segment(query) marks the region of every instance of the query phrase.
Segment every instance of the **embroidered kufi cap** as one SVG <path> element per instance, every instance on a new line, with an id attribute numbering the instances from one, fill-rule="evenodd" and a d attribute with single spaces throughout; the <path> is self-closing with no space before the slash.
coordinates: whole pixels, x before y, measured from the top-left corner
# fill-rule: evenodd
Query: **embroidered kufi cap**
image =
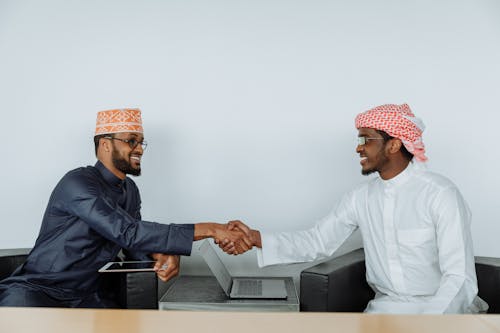
<path id="1" fill-rule="evenodd" d="M 109 134 L 113 133 L 130 132 L 143 133 L 141 113 L 140 108 L 123 108 L 121 109 L 115 109 L 100 111 L 97 114 L 95 135 Z"/>

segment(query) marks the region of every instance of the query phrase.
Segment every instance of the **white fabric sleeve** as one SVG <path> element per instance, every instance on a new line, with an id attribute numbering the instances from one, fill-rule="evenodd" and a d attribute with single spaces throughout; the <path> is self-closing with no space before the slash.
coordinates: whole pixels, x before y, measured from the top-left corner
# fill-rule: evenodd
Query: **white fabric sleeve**
<path id="1" fill-rule="evenodd" d="M 261 233 L 262 249 L 258 249 L 257 255 L 259 267 L 277 264 L 304 262 L 330 257 L 357 227 L 356 214 L 354 203 L 354 193 L 350 192 L 343 197 L 327 216 L 320 220 L 311 228 L 307 230 L 275 233 Z"/>
<path id="2" fill-rule="evenodd" d="M 436 233 L 439 257 L 439 264 L 442 274 L 440 285 L 435 295 L 427 299 L 423 306 L 422 313 L 468 313 L 478 292 L 470 227 L 471 215 L 466 203 L 457 188 L 451 187 L 442 190 L 432 208 L 434 220 L 436 224 Z"/>

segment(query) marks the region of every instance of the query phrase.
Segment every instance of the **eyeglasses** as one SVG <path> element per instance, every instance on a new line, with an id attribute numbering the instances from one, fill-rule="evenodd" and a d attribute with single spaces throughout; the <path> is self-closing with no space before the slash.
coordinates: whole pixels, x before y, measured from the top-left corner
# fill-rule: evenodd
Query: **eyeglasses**
<path id="1" fill-rule="evenodd" d="M 384 138 L 380 138 L 368 137 L 361 136 L 357 138 L 358 140 L 358 145 L 365 145 L 368 141 L 373 140 L 384 140 Z"/>
<path id="2" fill-rule="evenodd" d="M 133 150 L 139 145 L 141 145 L 142 149 L 145 150 L 147 146 L 147 142 L 143 140 L 143 141 L 140 142 L 135 139 L 122 139 L 109 136 L 105 137 L 103 137 L 107 139 L 118 140 L 128 144 L 131 149 Z"/>

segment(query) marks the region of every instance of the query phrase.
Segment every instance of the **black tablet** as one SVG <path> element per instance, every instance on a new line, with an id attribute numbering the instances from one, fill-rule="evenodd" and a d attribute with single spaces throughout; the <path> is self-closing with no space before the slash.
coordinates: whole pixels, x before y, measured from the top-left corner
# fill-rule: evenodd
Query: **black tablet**
<path id="1" fill-rule="evenodd" d="M 123 262 L 108 262 L 97 271 L 101 273 L 110 272 L 139 272 L 154 271 L 155 261 L 125 261 Z M 162 267 L 163 270 L 167 267 Z"/>

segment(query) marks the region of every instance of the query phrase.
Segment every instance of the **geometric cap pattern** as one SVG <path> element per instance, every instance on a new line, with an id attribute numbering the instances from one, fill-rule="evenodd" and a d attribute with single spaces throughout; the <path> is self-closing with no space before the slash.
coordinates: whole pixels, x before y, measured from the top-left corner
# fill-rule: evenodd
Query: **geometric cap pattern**
<path id="1" fill-rule="evenodd" d="M 355 120 L 355 125 L 357 129 L 364 127 L 383 131 L 393 137 L 400 139 L 409 152 L 413 154 L 416 160 L 424 163 L 428 159 L 425 155 L 425 147 L 422 141 L 422 134 L 425 128 L 423 122 L 413 114 L 408 104 L 403 104 L 399 105 L 393 104 L 385 104 L 371 109 L 365 112 L 358 114 Z"/>
<path id="2" fill-rule="evenodd" d="M 123 108 L 121 109 L 115 109 L 100 111 L 97 114 L 95 135 L 128 132 L 132 132 L 143 133 L 141 114 L 140 108 Z"/>

